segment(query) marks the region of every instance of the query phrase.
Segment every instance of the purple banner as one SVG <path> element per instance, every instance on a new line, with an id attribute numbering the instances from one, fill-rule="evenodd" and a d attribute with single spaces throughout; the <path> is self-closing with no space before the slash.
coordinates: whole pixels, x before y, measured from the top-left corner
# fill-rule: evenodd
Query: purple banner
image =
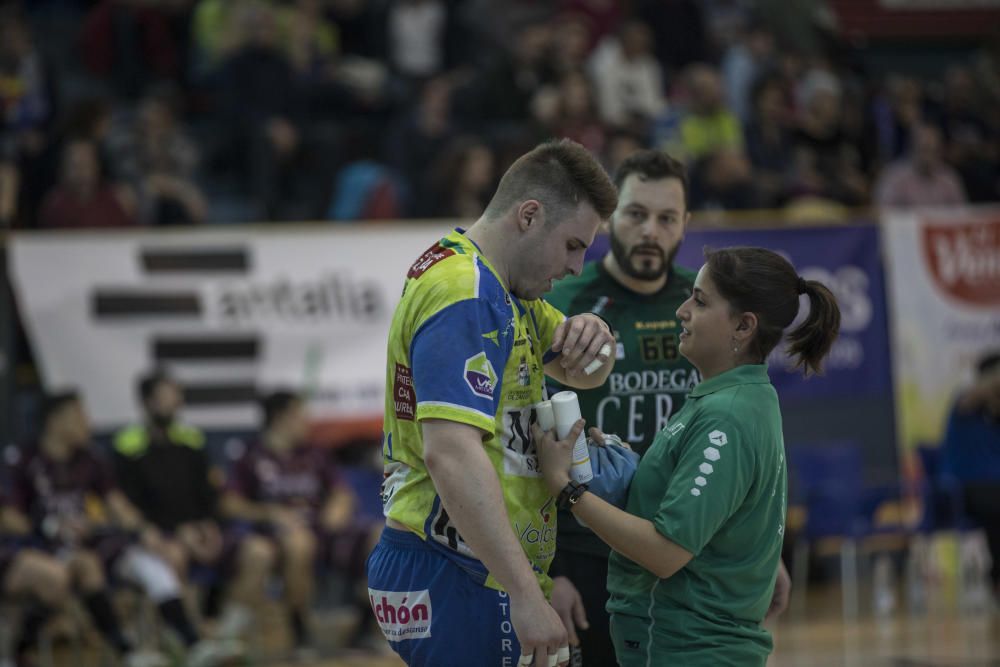
<path id="1" fill-rule="evenodd" d="M 830 288 L 838 299 L 842 315 L 841 333 L 824 365 L 826 374 L 805 379 L 800 372 L 791 370 L 791 364 L 781 345 L 768 359 L 772 381 L 784 400 L 886 395 L 891 391 L 884 281 L 880 257 L 878 228 L 872 225 L 756 230 L 707 230 L 689 231 L 677 258 L 678 264 L 697 270 L 703 263 L 703 247 L 761 246 L 778 252 L 790 260 L 804 278 L 820 280 Z M 588 254 L 593 258 L 602 256 L 608 247 L 607 237 L 597 238 Z M 803 295 L 803 306 L 808 301 Z"/>

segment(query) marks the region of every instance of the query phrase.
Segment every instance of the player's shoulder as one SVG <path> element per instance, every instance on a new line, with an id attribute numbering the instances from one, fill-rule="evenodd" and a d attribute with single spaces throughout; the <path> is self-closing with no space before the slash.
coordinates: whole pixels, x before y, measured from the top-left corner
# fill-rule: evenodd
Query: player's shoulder
<path id="1" fill-rule="evenodd" d="M 490 302 L 502 303 L 506 300 L 509 309 L 509 299 L 503 286 L 482 257 L 471 244 L 450 242 L 451 237 L 446 237 L 424 252 L 411 266 L 407 274 L 407 282 L 404 296 L 412 300 L 418 300 L 426 307 L 440 309 L 455 303 L 472 299 L 484 299 Z"/>

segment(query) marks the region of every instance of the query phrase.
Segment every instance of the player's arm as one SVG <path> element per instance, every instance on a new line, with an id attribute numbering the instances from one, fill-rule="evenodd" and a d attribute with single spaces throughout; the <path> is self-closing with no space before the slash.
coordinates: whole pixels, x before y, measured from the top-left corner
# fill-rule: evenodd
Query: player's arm
<path id="1" fill-rule="evenodd" d="M 561 384 L 578 389 L 589 389 L 601 386 L 610 374 L 614 364 L 615 338 L 605 321 L 592 313 L 582 313 L 565 319 L 554 329 L 550 349 L 557 355 L 546 363 L 544 368 L 547 375 Z M 585 373 L 588 368 L 593 369 L 590 374 Z M 597 368 L 593 368 L 593 363 L 598 363 Z"/>
<path id="2" fill-rule="evenodd" d="M 499 479 L 482 445 L 483 431 L 470 425 L 438 419 L 429 419 L 421 421 L 424 443 L 424 461 L 445 508 L 464 540 L 497 580 L 513 598 L 533 595 L 542 596 L 536 577 L 519 541 L 512 531 L 506 512 Z"/>

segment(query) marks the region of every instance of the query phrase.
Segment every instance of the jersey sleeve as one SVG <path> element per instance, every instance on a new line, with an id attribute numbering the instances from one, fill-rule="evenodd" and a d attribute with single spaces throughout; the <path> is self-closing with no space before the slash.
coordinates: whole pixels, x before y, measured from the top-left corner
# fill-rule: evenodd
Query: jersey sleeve
<path id="1" fill-rule="evenodd" d="M 557 355 L 550 349 L 556 328 L 567 318 L 562 312 L 543 299 L 539 299 L 527 304 L 540 344 L 544 350 L 543 363 L 548 363 Z"/>
<path id="2" fill-rule="evenodd" d="M 442 309 L 426 320 L 415 334 L 410 347 L 413 386 L 417 403 L 416 420 L 435 418 L 465 423 L 491 433 L 495 430 L 495 417 L 499 405 L 504 368 L 512 346 L 512 314 L 509 309 L 505 313 L 485 300 L 474 298 L 456 302 Z"/>
<path id="3" fill-rule="evenodd" d="M 666 492 L 653 519 L 656 530 L 697 557 L 719 528 L 737 511 L 753 482 L 756 458 L 745 431 L 724 420 L 708 418 L 691 425 L 679 450 L 679 457 Z"/>

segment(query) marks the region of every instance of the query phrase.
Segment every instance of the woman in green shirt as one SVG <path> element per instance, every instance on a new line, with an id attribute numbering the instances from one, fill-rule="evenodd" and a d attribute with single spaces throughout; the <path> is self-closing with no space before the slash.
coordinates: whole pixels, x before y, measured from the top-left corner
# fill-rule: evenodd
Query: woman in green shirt
<path id="1" fill-rule="evenodd" d="M 774 600 L 787 599 L 787 578 L 780 561 L 785 516 L 787 480 L 779 403 L 764 362 L 798 314 L 801 294 L 808 295 L 809 315 L 789 335 L 789 351 L 805 373 L 817 373 L 839 330 L 840 312 L 832 293 L 820 282 L 801 279 L 791 264 L 778 254 L 761 248 L 732 248 L 706 252 L 706 262 L 698 274 L 691 296 L 675 313 L 683 326 L 678 350 L 701 372 L 702 379 L 645 454 L 631 483 L 625 512 L 569 480 L 571 446 L 585 425 L 581 419 L 564 441 L 536 431 L 542 469 L 550 491 L 613 549 L 608 578 L 611 631 L 619 664 L 625 667 L 669 664 L 689 667 L 765 665 L 773 643 L 762 624 Z"/>

